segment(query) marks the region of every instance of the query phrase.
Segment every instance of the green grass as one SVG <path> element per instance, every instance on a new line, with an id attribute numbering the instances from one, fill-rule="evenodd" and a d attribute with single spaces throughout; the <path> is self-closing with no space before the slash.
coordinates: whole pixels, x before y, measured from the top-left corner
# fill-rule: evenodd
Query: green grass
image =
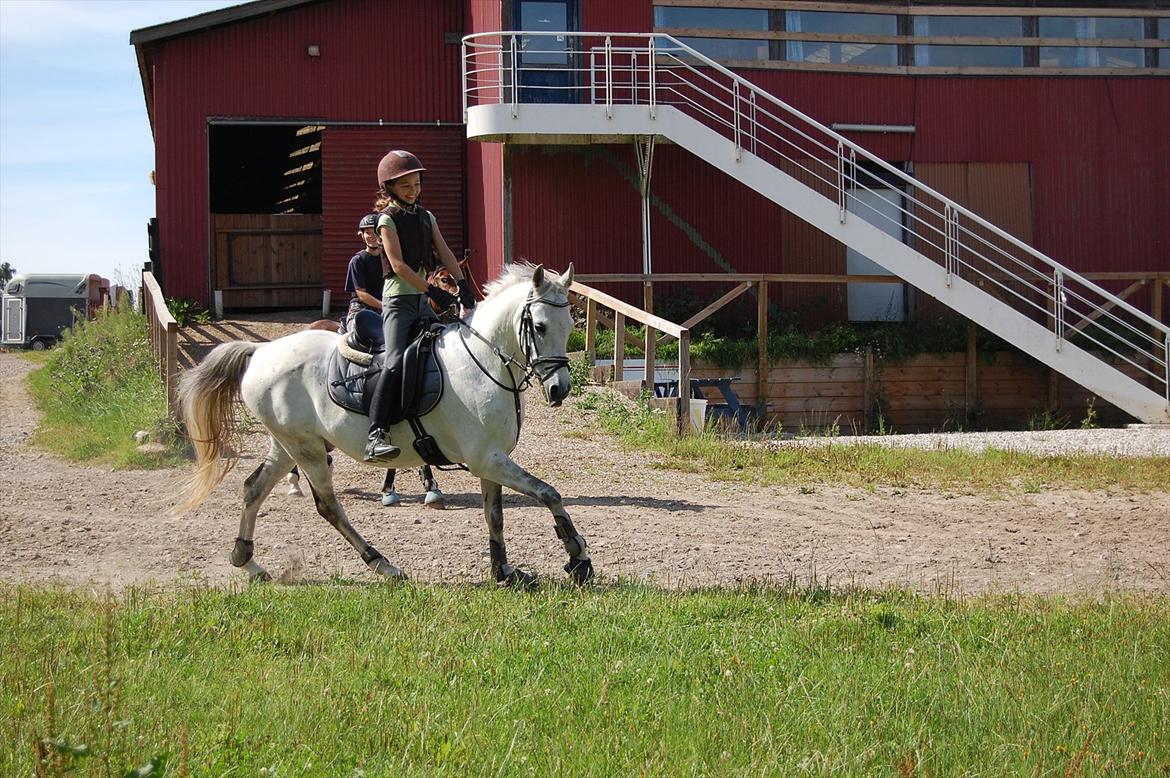
<path id="1" fill-rule="evenodd" d="M 168 775 L 892 775 L 992 775 L 1163 774 L 1170 766 L 1170 605 L 1165 598 L 1112 596 L 1098 602 L 1006 596 L 963 601 L 898 592 L 830 595 L 824 588 L 787 587 L 677 593 L 624 585 L 585 592 L 551 585 L 530 594 L 487 588 L 340 584 L 224 591 L 196 587 L 166 591 L 129 590 L 118 598 L 75 589 L 0 584 L 0 775 L 31 775 L 38 741 L 58 770 L 75 764 L 86 775 L 115 775 L 150 762 L 168 765 Z"/>
<path id="2" fill-rule="evenodd" d="M 144 468 L 168 466 L 179 460 L 178 454 L 160 459 L 138 453 L 134 433 L 139 430 L 151 431 L 170 445 L 174 442 L 174 427 L 167 419 L 165 395 L 146 336 L 145 317 L 129 309 L 101 311 L 95 320 L 77 325 L 59 346 L 49 352 L 43 366 L 29 376 L 30 391 L 43 416 L 31 442 L 68 460 L 124 468 Z"/>
<path id="3" fill-rule="evenodd" d="M 956 490 L 965 493 L 988 493 L 999 495 L 1037 492 L 1047 488 L 1110 489 L 1170 491 L 1170 457 L 1139 457 L 1127 458 L 1085 454 L 1047 456 L 993 449 L 978 453 L 959 449 L 945 450 L 898 449 L 870 443 L 772 447 L 745 443 L 709 432 L 699 435 L 676 436 L 672 416 L 624 400 L 609 392 L 594 392 L 577 401 L 580 407 L 594 414 L 599 426 L 629 448 L 651 451 L 664 455 L 658 466 L 690 472 L 703 471 L 715 479 L 787 486 L 815 484 L 841 484 L 866 487 L 885 486 Z"/>

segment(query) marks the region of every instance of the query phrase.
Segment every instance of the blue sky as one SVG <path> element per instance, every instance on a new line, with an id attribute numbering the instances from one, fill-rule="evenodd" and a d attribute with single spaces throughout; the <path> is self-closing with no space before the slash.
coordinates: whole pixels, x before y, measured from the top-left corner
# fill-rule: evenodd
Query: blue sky
<path id="1" fill-rule="evenodd" d="M 8 262 L 19 271 L 74 273 L 93 272 L 137 287 L 137 274 L 146 258 L 146 222 L 155 213 L 154 192 L 148 176 L 154 165 L 154 151 L 134 49 L 129 43 L 129 31 L 241 3 L 237 0 L 0 0 L 0 262 Z"/>

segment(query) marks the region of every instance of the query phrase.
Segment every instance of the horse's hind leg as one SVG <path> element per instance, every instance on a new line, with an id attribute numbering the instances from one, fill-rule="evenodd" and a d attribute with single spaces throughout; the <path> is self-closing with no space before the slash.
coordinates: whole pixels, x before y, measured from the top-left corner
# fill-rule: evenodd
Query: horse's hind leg
<path id="1" fill-rule="evenodd" d="M 500 484 L 481 478 L 481 488 L 483 497 L 484 511 L 489 531 L 490 559 L 491 571 L 496 581 L 501 584 L 527 586 L 535 583 L 535 577 L 508 563 L 503 531 L 502 489 Z"/>
<path id="2" fill-rule="evenodd" d="M 299 485 L 299 470 L 295 465 L 286 477 L 286 481 L 288 485 L 287 495 L 292 496 L 303 496 L 304 494 Z"/>
<path id="3" fill-rule="evenodd" d="M 420 477 L 425 494 L 424 505 L 436 509 L 445 509 L 445 496 L 442 492 L 430 466 L 425 464 L 420 469 Z"/>
<path id="4" fill-rule="evenodd" d="M 289 472 L 293 464 L 292 458 L 276 439 L 271 438 L 269 451 L 264 461 L 246 479 L 244 489 L 244 502 L 238 537 L 235 542 L 230 559 L 234 566 L 244 568 L 252 580 L 269 580 L 269 574 L 253 559 L 255 522 L 260 506 L 278 481 Z"/>
<path id="5" fill-rule="evenodd" d="M 593 577 L 593 568 L 584 537 L 578 533 L 563 505 L 561 497 L 553 487 L 527 472 L 502 452 L 498 452 L 482 467 L 474 469 L 481 478 L 481 483 L 488 480 L 507 487 L 538 500 L 546 506 L 553 515 L 556 533 L 569 555 L 569 560 L 564 569 L 576 583 L 583 585 Z M 485 511 L 487 508 L 487 491 L 485 487 Z M 489 515 L 489 527 L 492 520 Z"/>
<path id="6" fill-rule="evenodd" d="M 323 455 L 325 451 L 315 451 L 304 449 L 296 452 L 298 463 L 303 473 L 308 479 L 318 513 L 324 518 L 360 553 L 363 560 L 371 570 L 380 575 L 393 579 L 406 578 L 401 569 L 391 564 L 354 529 L 335 494 L 330 470 Z"/>

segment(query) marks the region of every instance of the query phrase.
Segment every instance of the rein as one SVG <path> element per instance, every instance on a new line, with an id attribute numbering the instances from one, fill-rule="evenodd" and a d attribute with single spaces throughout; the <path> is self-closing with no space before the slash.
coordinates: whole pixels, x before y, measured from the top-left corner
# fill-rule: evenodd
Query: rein
<path id="1" fill-rule="evenodd" d="M 567 299 L 563 304 L 541 297 L 533 299 L 530 291 L 521 315 L 518 337 L 527 364 L 507 354 L 462 319 L 457 320 L 461 326 L 488 346 L 505 367 L 512 386 L 505 385 L 493 376 L 472 352 L 465 337 L 460 339 L 473 363 L 496 385 L 513 395 L 518 441 L 522 421 L 520 393 L 531 387 L 533 378 L 537 378 L 543 395 L 548 400 L 548 393 L 543 382 L 559 369 L 569 364 L 568 356 L 542 358 L 535 346 L 535 326 L 532 318 L 531 307 L 537 303 L 563 308 L 570 305 Z M 519 384 L 510 368 L 513 365 L 521 370 L 522 374 Z"/>

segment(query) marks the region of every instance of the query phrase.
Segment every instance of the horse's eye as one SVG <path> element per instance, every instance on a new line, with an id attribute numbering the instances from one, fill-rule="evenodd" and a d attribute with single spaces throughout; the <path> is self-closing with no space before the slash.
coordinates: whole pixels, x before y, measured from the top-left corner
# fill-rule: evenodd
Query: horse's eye
<path id="1" fill-rule="evenodd" d="M 542 335 L 546 332 L 546 325 L 542 323 L 537 323 L 533 326 L 537 334 Z"/>

